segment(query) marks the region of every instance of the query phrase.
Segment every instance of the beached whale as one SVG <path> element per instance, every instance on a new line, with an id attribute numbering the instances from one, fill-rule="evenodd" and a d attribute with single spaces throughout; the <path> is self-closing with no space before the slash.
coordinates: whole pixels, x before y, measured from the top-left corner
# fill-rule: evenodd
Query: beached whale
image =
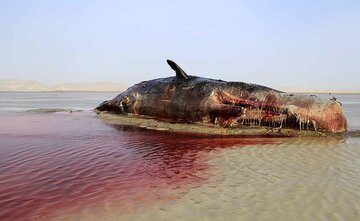
<path id="1" fill-rule="evenodd" d="M 176 72 L 176 76 L 145 81 L 139 83 L 131 87 L 111 100 L 101 103 L 95 110 L 99 112 L 107 112 L 122 115 L 156 118 L 159 122 L 164 121 L 174 123 L 198 123 L 225 128 L 237 128 L 241 129 L 254 128 L 265 128 L 272 131 L 290 130 L 305 131 L 342 132 L 347 130 L 347 122 L 342 110 L 342 105 L 335 99 L 325 99 L 312 95 L 289 94 L 264 86 L 240 82 L 229 82 L 188 75 L 173 61 L 167 60 L 171 68 Z"/>

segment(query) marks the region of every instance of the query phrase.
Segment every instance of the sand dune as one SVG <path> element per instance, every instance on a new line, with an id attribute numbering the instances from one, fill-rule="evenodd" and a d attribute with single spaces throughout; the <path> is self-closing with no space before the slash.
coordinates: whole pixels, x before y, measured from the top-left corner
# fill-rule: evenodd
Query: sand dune
<path id="1" fill-rule="evenodd" d="M 5 80 L 0 80 L 0 91 L 23 91 L 27 92 L 42 91 L 91 91 L 98 92 L 113 91 L 117 92 L 126 90 L 129 86 L 119 83 L 115 83 L 103 81 L 99 82 L 70 83 L 54 84 L 48 84 L 33 80 L 4 79 Z M 360 93 L 360 91 L 351 89 L 339 90 L 317 90 L 301 88 L 277 87 L 273 87 L 285 92 L 292 93 L 303 93 L 326 94 L 331 93 L 336 94 L 340 94 L 344 93 L 348 94 L 356 93 Z"/>
<path id="2" fill-rule="evenodd" d="M 108 82 L 99 82 L 79 83 L 75 83 L 51 84 L 47 84 L 32 80 L 25 80 L 7 79 L 5 80 L 0 80 L 0 91 L 27 91 L 31 92 L 36 91 L 95 91 L 99 92 L 104 91 L 122 91 L 126 90 L 127 86 L 123 84 Z"/>

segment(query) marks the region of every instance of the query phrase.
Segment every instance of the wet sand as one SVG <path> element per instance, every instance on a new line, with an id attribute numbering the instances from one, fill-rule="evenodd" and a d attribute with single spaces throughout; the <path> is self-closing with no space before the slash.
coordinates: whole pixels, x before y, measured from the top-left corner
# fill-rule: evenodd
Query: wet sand
<path id="1" fill-rule="evenodd" d="M 1 115 L 0 144 L 0 220 L 198 220 L 322 220 L 353 220 L 360 215 L 360 207 L 357 202 L 360 197 L 360 160 L 360 138 L 355 137 L 319 138 L 249 138 L 194 135 L 148 130 L 134 127 L 109 125 L 99 120 L 92 111 L 66 113 L 21 113 Z"/>
<path id="2" fill-rule="evenodd" d="M 216 125 L 205 123 L 199 123 L 199 122 L 190 124 L 178 123 L 173 123 L 160 120 L 146 116 L 124 115 L 115 114 L 104 112 L 99 112 L 97 115 L 98 118 L 110 124 L 115 125 L 123 125 L 134 126 L 148 129 L 153 130 L 174 132 L 183 133 L 188 133 L 208 135 L 234 136 L 253 137 L 324 137 L 326 136 L 331 137 L 342 136 L 338 133 L 325 132 L 306 130 L 295 130 L 286 128 L 278 129 L 270 127 L 258 126 L 245 126 L 233 128 L 229 127 L 223 127 Z"/>

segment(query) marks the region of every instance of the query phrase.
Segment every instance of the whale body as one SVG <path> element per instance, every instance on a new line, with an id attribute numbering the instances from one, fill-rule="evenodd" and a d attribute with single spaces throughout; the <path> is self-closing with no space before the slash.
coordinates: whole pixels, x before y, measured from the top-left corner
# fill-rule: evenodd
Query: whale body
<path id="1" fill-rule="evenodd" d="M 136 84 L 114 98 L 100 104 L 95 110 L 99 112 L 109 112 L 115 114 L 155 118 L 160 121 L 179 123 L 195 123 L 199 122 L 229 128 L 252 126 L 272 128 L 280 130 L 284 128 L 295 130 L 321 131 L 328 132 L 342 132 L 347 130 L 347 122 L 342 110 L 342 104 L 334 99 L 325 99 L 312 95 L 290 94 L 264 86 L 240 82 L 229 82 L 188 75 L 173 61 L 167 60 L 171 68 L 176 72 L 176 76 L 145 81 Z"/>

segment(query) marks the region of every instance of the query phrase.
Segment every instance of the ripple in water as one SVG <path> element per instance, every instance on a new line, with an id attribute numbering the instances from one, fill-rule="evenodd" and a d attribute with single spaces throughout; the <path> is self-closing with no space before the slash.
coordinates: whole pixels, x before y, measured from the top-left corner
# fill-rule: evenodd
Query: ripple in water
<path id="1" fill-rule="evenodd" d="M 107 125 L 97 120 L 93 114 L 87 113 L 55 113 L 53 114 L 24 114 L 4 115 L 0 116 L 2 125 L 0 129 L 0 220 L 44 220 L 61 218 L 63 214 L 75 214 L 90 211 L 113 210 L 127 212 L 141 208 L 148 207 L 158 202 L 166 202 L 175 200 L 185 195 L 188 189 L 203 185 L 209 178 L 212 169 L 208 162 L 209 153 L 224 148 L 249 145 L 274 143 L 275 140 L 263 139 L 207 137 L 159 132 L 120 126 L 115 127 Z"/>

